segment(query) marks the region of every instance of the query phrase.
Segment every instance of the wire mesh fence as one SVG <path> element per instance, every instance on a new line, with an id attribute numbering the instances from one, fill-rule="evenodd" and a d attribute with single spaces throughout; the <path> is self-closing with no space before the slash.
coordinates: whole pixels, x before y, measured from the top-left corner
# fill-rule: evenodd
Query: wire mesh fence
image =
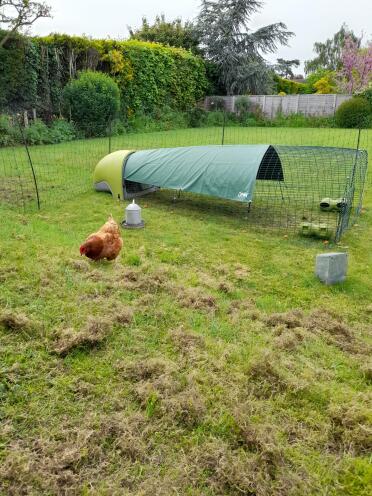
<path id="1" fill-rule="evenodd" d="M 0 148 L 0 203 L 20 211 L 29 212 L 61 203 L 92 188 L 92 174 L 98 161 L 110 152 L 122 149 L 133 150 L 205 145 L 262 144 L 275 146 L 281 160 L 285 181 L 269 180 L 257 180 L 254 197 L 248 217 L 249 221 L 265 226 L 294 228 L 303 233 L 316 234 L 317 230 L 325 236 L 339 238 L 344 230 L 354 221 L 361 209 L 369 153 L 371 157 L 372 129 L 253 127 L 225 124 L 224 118 L 219 125 L 147 132 L 127 132 L 116 135 L 112 132 L 100 138 L 76 140 L 53 144 L 31 146 L 26 143 Z M 110 123 L 107 130 L 113 130 Z M 327 202 L 331 205 L 320 205 Z"/>

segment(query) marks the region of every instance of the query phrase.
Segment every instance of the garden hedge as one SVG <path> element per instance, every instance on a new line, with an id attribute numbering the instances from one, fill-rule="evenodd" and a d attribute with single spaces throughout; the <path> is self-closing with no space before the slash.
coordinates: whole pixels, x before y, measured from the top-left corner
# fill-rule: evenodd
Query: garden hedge
<path id="1" fill-rule="evenodd" d="M 165 107 L 181 111 L 191 107 L 204 96 L 208 84 L 206 74 L 204 60 L 181 48 L 166 47 L 159 44 L 136 41 L 96 40 L 83 37 L 76 37 L 65 35 L 29 38 L 16 35 L 7 41 L 4 47 L 0 49 L 0 66 L 5 69 L 0 74 L 0 112 L 15 111 L 36 108 L 46 117 L 61 114 L 62 94 L 64 86 L 82 70 L 90 70 L 101 71 L 110 75 L 119 85 L 121 100 L 121 108 L 125 115 L 130 116 L 139 111 L 148 113 Z"/>

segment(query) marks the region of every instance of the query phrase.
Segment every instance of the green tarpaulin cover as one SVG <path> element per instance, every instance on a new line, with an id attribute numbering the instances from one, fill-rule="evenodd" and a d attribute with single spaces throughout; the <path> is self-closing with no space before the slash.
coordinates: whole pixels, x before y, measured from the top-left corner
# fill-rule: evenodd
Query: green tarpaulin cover
<path id="1" fill-rule="evenodd" d="M 219 145 L 172 148 L 166 148 L 138 151 L 130 155 L 127 159 L 123 172 L 125 180 L 167 188 L 203 194 L 240 201 L 252 201 L 255 182 L 262 164 L 261 170 L 269 171 L 272 177 L 262 177 L 261 179 L 283 180 L 283 174 L 279 158 L 274 148 L 264 144 L 262 145 Z M 264 157 L 270 157 L 269 166 L 264 164 Z M 271 161 L 275 154 L 275 162 Z"/>

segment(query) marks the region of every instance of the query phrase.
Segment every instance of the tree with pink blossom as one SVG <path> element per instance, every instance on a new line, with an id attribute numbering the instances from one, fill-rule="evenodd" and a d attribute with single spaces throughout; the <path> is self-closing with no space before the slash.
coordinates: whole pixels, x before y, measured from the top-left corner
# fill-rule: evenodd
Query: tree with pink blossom
<path id="1" fill-rule="evenodd" d="M 345 91 L 349 94 L 359 93 L 367 89 L 372 80 L 372 44 L 370 41 L 365 48 L 359 48 L 357 43 L 352 38 L 348 37 L 345 41 L 341 56 L 342 67 L 338 73 L 339 87 L 341 91 Z"/>

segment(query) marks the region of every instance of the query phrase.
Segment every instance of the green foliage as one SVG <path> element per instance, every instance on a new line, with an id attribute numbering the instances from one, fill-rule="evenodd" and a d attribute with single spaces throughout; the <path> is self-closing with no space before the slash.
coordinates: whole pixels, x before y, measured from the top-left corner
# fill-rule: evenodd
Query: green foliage
<path id="1" fill-rule="evenodd" d="M 26 140 L 28 144 L 33 145 L 37 145 L 46 144 L 50 143 L 50 139 L 49 130 L 46 124 L 40 119 L 37 119 L 29 125 L 24 131 L 24 135 Z"/>
<path id="2" fill-rule="evenodd" d="M 139 112 L 128 119 L 127 123 L 129 132 L 145 132 L 164 131 L 174 129 L 188 128 L 188 118 L 186 113 L 175 111 L 168 107 L 160 109 L 158 109 L 151 114 L 147 114 Z"/>
<path id="3" fill-rule="evenodd" d="M 354 42 L 360 43 L 360 41 L 353 32 L 346 24 L 343 24 L 338 32 L 331 38 L 326 40 L 324 43 L 320 42 L 316 42 L 314 45 L 314 51 L 317 55 L 314 59 L 305 61 L 305 73 L 311 73 L 323 69 L 330 71 L 335 71 L 339 69 L 341 64 L 341 54 L 346 38 L 351 38 Z"/>
<path id="4" fill-rule="evenodd" d="M 256 125 L 264 119 L 261 108 L 258 104 L 251 101 L 248 96 L 241 96 L 236 99 L 235 104 L 235 108 L 240 124 L 244 126 L 252 126 Z"/>
<path id="5" fill-rule="evenodd" d="M 194 107 L 188 114 L 188 119 L 190 127 L 194 128 L 201 127 L 206 124 L 207 116 L 207 112 L 203 109 L 199 107 Z"/>
<path id="6" fill-rule="evenodd" d="M 278 74 L 279 76 L 287 79 L 289 78 L 293 78 L 294 76 L 293 69 L 291 68 L 295 67 L 299 67 L 300 65 L 300 60 L 298 59 L 286 60 L 282 58 L 278 58 L 277 60 L 277 64 L 275 66 L 275 70 Z"/>
<path id="7" fill-rule="evenodd" d="M 213 2 L 206 0 L 202 0 L 201 9 L 197 19 L 196 30 L 207 59 L 217 65 L 219 73 L 219 81 L 228 95 L 249 93 L 256 94 L 263 94 L 269 92 L 271 85 L 271 71 L 264 55 L 276 51 L 278 45 L 286 44 L 293 33 L 289 32 L 285 24 L 281 22 L 262 27 L 256 31 L 250 29 L 253 14 L 257 13 L 262 6 L 262 2 L 255 0 L 217 0 Z"/>
<path id="8" fill-rule="evenodd" d="M 78 79 L 72 81 L 64 88 L 63 97 L 65 107 L 79 130 L 83 132 L 85 136 L 105 135 L 107 129 L 108 123 L 115 117 L 119 110 L 120 106 L 120 96 L 119 89 L 114 80 L 107 75 L 102 73 L 90 71 L 86 71 L 79 74 Z"/>
<path id="9" fill-rule="evenodd" d="M 199 41 L 194 28 L 191 22 L 186 22 L 183 24 L 181 19 L 177 18 L 172 21 L 166 21 L 164 14 L 159 15 L 161 16 L 156 16 L 154 23 L 150 25 L 146 17 L 142 17 L 142 26 L 136 30 L 130 29 L 130 35 L 132 39 L 159 43 L 173 47 L 183 48 L 191 51 L 196 54 L 200 52 L 198 48 Z"/>
<path id="10" fill-rule="evenodd" d="M 261 125 L 271 127 L 279 127 L 302 128 L 324 128 L 335 127 L 335 122 L 333 117 L 320 117 L 306 116 L 300 113 L 295 113 L 287 115 L 281 114 L 283 113 L 278 113 L 274 119 L 261 122 Z"/>
<path id="11" fill-rule="evenodd" d="M 0 145 L 1 147 L 13 145 L 14 144 L 16 140 L 15 131 L 9 116 L 8 116 L 4 114 L 0 114 Z"/>
<path id="12" fill-rule="evenodd" d="M 34 45 L 30 40 L 19 35 L 15 34 L 7 41 L 6 48 L 0 48 L 0 111 L 17 111 L 36 106 L 37 96 L 37 67 L 39 63 L 38 52 Z M 4 32 L 0 30 L 0 39 L 4 36 Z"/>
<path id="13" fill-rule="evenodd" d="M 347 457 L 342 463 L 340 472 L 339 481 L 343 491 L 343 496 L 369 496 L 372 483 L 372 467 L 369 458 L 355 457 L 357 458 Z M 336 494 L 335 492 L 330 494 Z"/>
<path id="14" fill-rule="evenodd" d="M 331 70 L 325 69 L 318 69 L 307 76 L 306 81 L 307 93 L 322 92 L 327 93 L 325 90 L 330 90 L 328 93 L 335 93 L 338 91 L 335 79 L 336 72 Z M 319 80 L 322 82 L 318 84 Z M 317 91 L 321 89 L 323 91 Z"/>
<path id="15" fill-rule="evenodd" d="M 354 97 L 342 103 L 338 108 L 335 115 L 336 123 L 338 127 L 345 128 L 351 128 L 368 127 L 371 123 L 371 108 L 368 102 L 365 98 L 359 97 Z"/>
<path id="16" fill-rule="evenodd" d="M 360 96 L 367 100 L 372 110 L 372 84 L 371 86 L 359 95 Z"/>
<path id="17" fill-rule="evenodd" d="M 76 136 L 76 132 L 73 123 L 67 121 L 61 118 L 62 119 L 57 119 L 53 121 L 49 129 L 49 139 L 51 143 L 59 143 L 73 140 Z"/>
<path id="18" fill-rule="evenodd" d="M 331 94 L 336 92 L 337 88 L 333 85 L 331 80 L 327 77 L 324 77 L 320 79 L 313 85 L 315 90 L 317 94 Z"/>
<path id="19" fill-rule="evenodd" d="M 73 124 L 63 119 L 57 119 L 51 122 L 49 128 L 42 120 L 38 119 L 31 122 L 29 126 L 23 129 L 23 136 L 17 124 L 15 124 L 9 116 L 2 114 L 0 117 L 0 147 L 9 146 L 19 144 L 23 144 L 25 138 L 28 145 L 37 145 L 55 143 L 60 143 L 73 140 L 77 137 L 77 135 Z"/>
<path id="20" fill-rule="evenodd" d="M 29 38 L 13 35 L 8 41 L 5 49 L 0 49 L 0 66 L 5 69 L 0 71 L 0 111 L 15 111 L 36 108 L 39 115 L 49 120 L 55 115 L 61 115 L 62 105 L 62 95 L 64 86 L 80 72 L 88 70 L 97 70 L 112 76 L 118 84 L 124 118 L 130 117 L 138 111 L 151 113 L 162 107 L 169 107 L 177 111 L 183 111 L 195 105 L 197 101 L 203 98 L 208 84 L 204 60 L 181 48 L 173 48 L 154 43 L 136 41 L 95 40 L 82 37 L 75 37 L 64 35 L 54 35 L 36 38 Z"/>
<path id="21" fill-rule="evenodd" d="M 274 80 L 276 87 L 276 93 L 295 94 L 304 94 L 308 92 L 307 85 L 303 83 L 299 83 L 291 80 L 285 79 L 274 74 Z"/>
<path id="22" fill-rule="evenodd" d="M 249 111 L 251 107 L 251 103 L 248 96 L 240 96 L 236 99 L 235 104 L 235 108 L 238 114 L 241 115 L 244 113 L 250 112 Z"/>

